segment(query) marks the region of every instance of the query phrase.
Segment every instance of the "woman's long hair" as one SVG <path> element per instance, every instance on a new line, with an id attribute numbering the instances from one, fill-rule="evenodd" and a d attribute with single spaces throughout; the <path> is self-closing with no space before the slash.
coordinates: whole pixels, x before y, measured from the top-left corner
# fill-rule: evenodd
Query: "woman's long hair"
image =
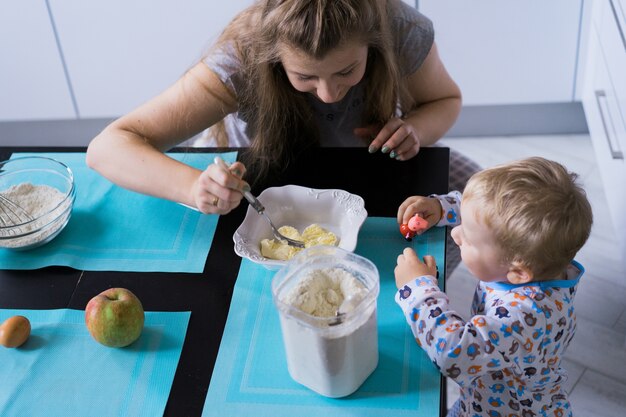
<path id="1" fill-rule="evenodd" d="M 280 46 L 285 45 L 300 50 L 314 58 L 321 59 L 330 51 L 348 40 L 361 40 L 368 45 L 368 60 L 365 76 L 365 103 L 364 125 L 383 124 L 395 115 L 409 110 L 413 105 L 406 85 L 402 83 L 390 30 L 389 9 L 399 7 L 398 0 L 261 0 L 237 15 L 220 36 L 215 47 L 227 45 L 235 50 L 242 64 L 241 75 L 244 85 L 237 97 L 240 115 L 248 124 L 251 142 L 249 167 L 261 177 L 272 168 L 286 166 L 293 155 L 319 143 L 319 130 L 315 122 L 315 115 L 304 93 L 297 91 L 290 83 L 279 58 Z"/>

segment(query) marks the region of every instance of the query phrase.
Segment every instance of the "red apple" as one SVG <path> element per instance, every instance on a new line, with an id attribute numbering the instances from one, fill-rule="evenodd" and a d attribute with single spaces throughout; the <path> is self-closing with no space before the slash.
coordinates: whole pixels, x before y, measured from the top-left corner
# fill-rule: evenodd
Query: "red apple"
<path id="1" fill-rule="evenodd" d="M 97 342 L 110 347 L 121 347 L 129 345 L 139 338 L 144 324 L 144 310 L 140 301 L 129 289 L 119 288 L 110 288 L 93 297 L 88 303 L 85 310 L 85 319 L 87 327 L 91 335 Z"/>

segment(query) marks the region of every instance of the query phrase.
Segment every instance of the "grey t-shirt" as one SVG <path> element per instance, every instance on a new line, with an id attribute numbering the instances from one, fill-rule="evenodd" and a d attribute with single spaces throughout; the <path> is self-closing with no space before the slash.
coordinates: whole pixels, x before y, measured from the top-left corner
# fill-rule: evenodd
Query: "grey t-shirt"
<path id="1" fill-rule="evenodd" d="M 321 146 L 337 146 L 352 147 L 365 146 L 364 142 L 352 133 L 356 127 L 362 127 L 362 117 L 365 105 L 363 84 L 367 80 L 363 80 L 358 84 L 352 87 L 341 101 L 328 104 L 320 101 L 310 94 L 306 96 L 316 114 L 319 125 Z M 404 76 L 412 74 L 421 66 L 432 46 L 434 39 L 434 30 L 431 21 L 415 9 L 402 2 L 397 2 L 400 6 L 391 17 L 392 22 L 390 26 L 392 30 L 401 73 Z M 239 73 L 240 63 L 233 50 L 228 48 L 222 48 L 207 56 L 204 61 L 209 68 L 216 73 L 223 83 L 233 91 L 236 96 L 243 84 Z M 237 112 L 227 116 L 224 120 L 227 134 L 229 138 L 229 146 L 240 147 L 249 146 L 250 140 L 245 121 L 241 119 Z"/>

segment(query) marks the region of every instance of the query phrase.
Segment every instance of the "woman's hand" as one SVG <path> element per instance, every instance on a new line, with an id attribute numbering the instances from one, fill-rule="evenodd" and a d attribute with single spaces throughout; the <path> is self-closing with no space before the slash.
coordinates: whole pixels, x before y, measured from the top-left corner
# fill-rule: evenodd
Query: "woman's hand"
<path id="1" fill-rule="evenodd" d="M 416 214 L 428 222 L 428 227 L 417 232 L 419 235 L 429 229 L 440 221 L 442 214 L 441 204 L 438 199 L 434 198 L 419 196 L 413 196 L 408 198 L 398 207 L 397 220 L 399 224 L 408 223 L 412 216 Z"/>
<path id="2" fill-rule="evenodd" d="M 423 257 L 424 261 L 420 260 L 415 251 L 411 248 L 405 248 L 402 254 L 397 257 L 397 265 L 394 270 L 395 279 L 397 288 L 403 288 L 407 283 L 420 276 L 429 275 L 435 277 L 435 283 L 437 283 L 436 277 L 437 275 L 437 267 L 434 257 L 428 255 Z"/>
<path id="3" fill-rule="evenodd" d="M 389 157 L 404 161 L 412 158 L 419 152 L 421 144 L 419 137 L 413 125 L 402 119 L 398 118 L 392 118 L 380 129 L 371 126 L 369 127 L 355 129 L 355 134 L 362 137 L 369 137 L 373 139 L 368 148 L 370 153 L 376 153 L 380 148 L 383 153 L 389 153 Z"/>
<path id="4" fill-rule="evenodd" d="M 242 191 L 250 191 L 250 186 L 246 182 L 241 179 L 245 173 L 245 166 L 240 162 L 235 162 L 230 166 L 228 171 L 216 164 L 211 164 L 201 174 L 194 183 L 192 189 L 192 199 L 195 203 L 196 208 L 201 212 L 207 214 L 227 214 L 239 205 L 243 196 Z"/>

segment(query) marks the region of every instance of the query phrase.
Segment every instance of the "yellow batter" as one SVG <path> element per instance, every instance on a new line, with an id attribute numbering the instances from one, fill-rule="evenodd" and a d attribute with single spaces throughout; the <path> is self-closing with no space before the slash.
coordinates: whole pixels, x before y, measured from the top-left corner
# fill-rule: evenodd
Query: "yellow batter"
<path id="1" fill-rule="evenodd" d="M 327 230 L 316 224 L 311 224 L 300 234 L 297 229 L 291 226 L 283 226 L 278 229 L 280 233 L 287 237 L 304 242 L 306 248 L 319 245 L 337 245 L 339 239 L 335 234 Z M 290 246 L 285 242 L 278 241 L 277 239 L 263 239 L 260 244 L 261 246 L 261 254 L 266 258 L 278 260 L 289 260 L 302 249 L 296 247 Z"/>

